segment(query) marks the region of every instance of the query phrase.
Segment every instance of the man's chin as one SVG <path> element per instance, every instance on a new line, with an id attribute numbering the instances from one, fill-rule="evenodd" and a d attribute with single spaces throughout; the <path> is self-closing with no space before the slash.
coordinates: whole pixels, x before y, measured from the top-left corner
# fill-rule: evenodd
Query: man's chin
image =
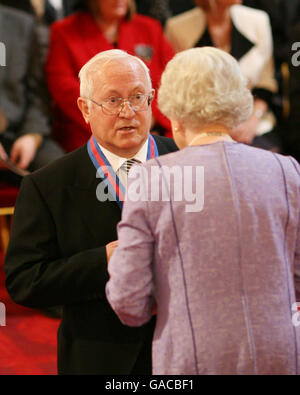
<path id="1" fill-rule="evenodd" d="M 128 155 L 129 152 L 134 155 L 135 153 L 139 151 L 147 139 L 149 135 L 145 136 L 141 137 L 142 136 L 137 136 L 133 134 L 130 138 L 130 135 L 125 138 L 119 140 L 115 147 L 120 153 L 124 153 L 124 155 Z"/>
<path id="2" fill-rule="evenodd" d="M 142 135 L 137 133 L 137 132 L 129 130 L 119 134 L 119 141 L 120 147 L 128 147 L 137 145 L 142 144 L 145 142 L 148 137 L 148 133 L 147 135 Z"/>

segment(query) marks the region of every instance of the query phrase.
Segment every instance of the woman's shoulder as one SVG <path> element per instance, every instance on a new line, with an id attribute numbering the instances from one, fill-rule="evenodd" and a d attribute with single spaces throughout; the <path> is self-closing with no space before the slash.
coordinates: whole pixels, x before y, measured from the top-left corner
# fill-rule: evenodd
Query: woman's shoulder
<path id="1" fill-rule="evenodd" d="M 242 23 L 246 21 L 251 24 L 256 24 L 258 23 L 263 24 L 269 21 L 269 17 L 267 13 L 265 11 L 242 5 L 236 5 L 231 7 L 231 15 L 235 18 Z"/>
<path id="2" fill-rule="evenodd" d="M 290 172 L 300 175 L 300 166 L 296 159 L 291 156 L 273 152 L 268 150 L 240 143 L 238 144 L 232 144 L 228 150 L 226 151 L 230 154 L 238 154 L 240 160 L 246 163 L 253 164 L 256 168 L 279 169 Z"/>
<path id="3" fill-rule="evenodd" d="M 199 7 L 196 7 L 189 10 L 169 18 L 167 21 L 166 25 L 166 29 L 173 28 L 171 27 L 185 26 L 190 23 L 197 20 L 197 24 L 201 19 L 205 19 L 205 14 L 203 10 Z"/>
<path id="4" fill-rule="evenodd" d="M 91 18 L 89 14 L 86 12 L 75 12 L 62 19 L 55 22 L 51 25 L 51 30 L 54 31 L 69 32 L 73 31 L 87 19 Z"/>
<path id="5" fill-rule="evenodd" d="M 165 31 L 166 36 L 169 41 L 177 52 L 193 47 L 198 41 L 203 34 L 205 30 L 206 24 L 206 17 L 204 11 L 200 7 L 196 7 L 192 9 L 185 12 L 172 17 L 168 19 L 166 24 Z"/>

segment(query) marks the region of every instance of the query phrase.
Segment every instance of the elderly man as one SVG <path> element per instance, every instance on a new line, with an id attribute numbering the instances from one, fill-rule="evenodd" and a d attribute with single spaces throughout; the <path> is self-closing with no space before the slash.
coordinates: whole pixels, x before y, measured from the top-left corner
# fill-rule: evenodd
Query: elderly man
<path id="1" fill-rule="evenodd" d="M 120 50 L 111 50 L 97 54 L 80 71 L 81 93 L 78 104 L 85 120 L 91 126 L 92 136 L 88 143 L 45 168 L 26 177 L 23 182 L 17 203 L 13 228 L 5 265 L 7 290 L 15 301 L 26 306 L 39 307 L 64 305 L 63 316 L 58 335 L 58 371 L 62 374 L 151 374 L 151 346 L 153 323 L 134 329 L 123 326 L 111 309 L 105 297 L 105 285 L 108 279 L 107 261 L 116 245 L 116 226 L 120 219 L 126 173 L 133 161 L 143 162 L 147 159 L 176 150 L 173 140 L 149 135 L 151 123 L 151 102 L 153 95 L 148 69 L 141 60 Z"/>

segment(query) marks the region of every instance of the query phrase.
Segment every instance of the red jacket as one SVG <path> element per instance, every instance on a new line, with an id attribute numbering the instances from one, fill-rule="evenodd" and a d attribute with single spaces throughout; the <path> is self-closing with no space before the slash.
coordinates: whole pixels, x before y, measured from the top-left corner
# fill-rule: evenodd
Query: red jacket
<path id="1" fill-rule="evenodd" d="M 88 60 L 101 51 L 113 49 L 113 45 L 107 41 L 91 15 L 88 12 L 75 13 L 64 19 L 53 24 L 51 28 L 50 44 L 46 66 L 47 83 L 53 100 L 55 117 L 53 128 L 54 137 L 63 147 L 68 152 L 74 150 L 86 142 L 91 134 L 90 128 L 85 122 L 77 106 L 77 101 L 80 89 L 78 75 L 81 68 Z M 161 75 L 167 62 L 173 57 L 174 53 L 171 46 L 164 37 L 160 24 L 155 19 L 140 15 L 135 15 L 131 21 L 122 21 L 120 25 L 118 48 L 124 50 L 133 55 L 138 55 L 149 67 L 154 90 L 158 88 Z M 167 130 L 166 135 L 171 136 L 170 122 L 157 108 L 156 98 L 153 103 L 153 113 L 158 123 Z M 153 56 L 149 61 L 141 56 L 145 52 Z M 136 45 L 145 45 L 139 47 Z"/>

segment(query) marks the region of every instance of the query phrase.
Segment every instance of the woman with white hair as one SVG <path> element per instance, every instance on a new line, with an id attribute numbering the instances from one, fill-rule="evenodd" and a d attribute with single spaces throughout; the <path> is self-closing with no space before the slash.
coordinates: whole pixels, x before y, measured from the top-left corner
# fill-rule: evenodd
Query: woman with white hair
<path id="1" fill-rule="evenodd" d="M 118 228 L 119 244 L 108 265 L 110 278 L 106 289 L 108 300 L 123 323 L 132 326 L 139 326 L 149 321 L 157 304 L 157 320 L 153 343 L 153 374 L 299 374 L 300 351 L 300 329 L 295 290 L 300 301 L 300 167 L 294 159 L 233 141 L 230 136 L 233 129 L 251 114 L 253 99 L 237 62 L 232 56 L 221 50 L 209 47 L 186 50 L 176 55 L 168 64 L 163 74 L 158 100 L 161 111 L 171 119 L 175 141 L 181 150 L 150 161 L 144 165 L 131 170 L 130 177 L 140 168 L 144 194 L 140 200 L 129 193 L 136 181 L 129 183 L 127 199 Z M 162 199 L 162 189 L 169 191 Z"/>

